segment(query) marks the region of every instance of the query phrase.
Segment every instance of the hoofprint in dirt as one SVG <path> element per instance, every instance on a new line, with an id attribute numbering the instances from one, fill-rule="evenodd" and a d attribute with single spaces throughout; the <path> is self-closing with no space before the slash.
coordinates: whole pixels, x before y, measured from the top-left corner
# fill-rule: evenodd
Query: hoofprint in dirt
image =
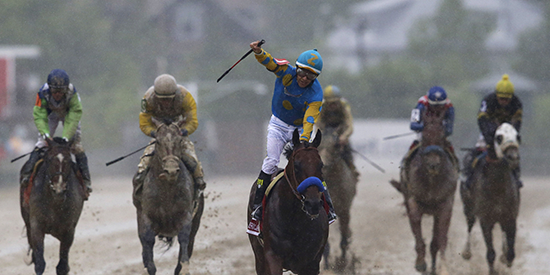
<path id="1" fill-rule="evenodd" d="M 131 177 L 94 178 L 94 192 L 86 203 L 76 231 L 75 241 L 70 254 L 71 274 L 144 274 L 141 259 L 141 248 L 137 234 L 136 213 L 131 201 Z M 397 173 L 382 174 L 376 171 L 361 171 L 361 176 L 352 210 L 351 226 L 353 233 L 350 251 L 358 261 L 355 266 L 356 274 L 399 275 L 419 274 L 414 269 L 415 252 L 413 239 L 403 205 L 403 197 L 387 182 L 392 178 L 398 177 Z M 255 175 L 207 178 L 206 205 L 191 261 L 192 274 L 254 274 L 254 258 L 246 233 L 246 206 L 250 184 L 255 180 Z M 520 274 L 541 275 L 550 274 L 550 250 L 546 245 L 550 239 L 550 190 L 547 186 L 548 178 L 523 177 L 525 187 L 521 189 L 522 202 L 518 219 L 517 248 L 517 257 L 513 267 L 509 269 L 499 262 L 495 266 L 504 275 Z M 25 264 L 27 245 L 24 234 L 24 228 L 18 205 L 18 187 L 14 185 L 0 189 L 0 266 L 3 274 L 32 274 L 34 268 Z M 466 241 L 466 224 L 462 209 L 460 198 L 456 196 L 447 249 L 447 259 L 450 273 L 459 275 L 488 274 L 485 258 L 485 247 L 478 223 L 474 228 L 473 235 L 472 260 L 466 261 L 459 255 Z M 167 250 L 157 241 L 155 256 L 159 275 L 171 274 L 176 264 L 177 247 Z M 54 274 L 58 257 L 59 241 L 49 236 L 45 243 L 46 274 Z M 337 225 L 332 225 L 330 241 L 334 250 L 332 254 L 337 255 L 339 237 Z M 501 253 L 501 234 L 496 230 L 494 239 L 498 257 Z M 431 225 L 427 217 L 422 231 L 426 237 L 431 236 Z M 320 274 L 335 274 L 324 270 Z"/>

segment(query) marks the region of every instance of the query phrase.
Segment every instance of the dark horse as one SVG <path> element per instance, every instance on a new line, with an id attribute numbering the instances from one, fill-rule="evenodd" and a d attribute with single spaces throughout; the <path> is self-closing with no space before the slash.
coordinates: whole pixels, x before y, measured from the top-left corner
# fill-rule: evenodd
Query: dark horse
<path id="1" fill-rule="evenodd" d="M 427 268 L 425 260 L 425 244 L 422 236 L 421 221 L 424 214 L 433 215 L 434 219 L 432 240 L 430 246 L 432 262 L 432 274 L 436 274 L 436 257 L 439 250 L 442 263 L 440 274 L 448 274 L 445 258 L 445 251 L 447 243 L 447 235 L 450 224 L 458 176 L 458 171 L 449 152 L 445 151 L 446 143 L 445 133 L 443 124 L 444 112 L 425 114 L 423 118 L 424 126 L 420 143 L 418 150 L 412 158 L 410 164 L 410 168 L 407 174 L 402 173 L 400 183 L 392 179 L 391 183 L 403 194 L 411 228 L 415 238 L 415 248 L 417 255 L 415 267 L 418 272 L 425 272 Z"/>
<path id="2" fill-rule="evenodd" d="M 337 270 L 343 271 L 347 265 L 346 254 L 350 245 L 352 233 L 350 227 L 350 211 L 353 200 L 356 194 L 357 179 L 343 157 L 345 146 L 338 144 L 338 138 L 335 127 L 326 127 L 323 132 L 324 136 L 323 141 L 319 148 L 319 153 L 324 163 L 323 174 L 325 180 L 329 186 L 335 210 L 338 216 L 339 227 L 341 236 L 340 244 L 341 252 L 340 258 L 337 258 L 334 267 Z M 329 260 L 330 246 L 327 241 L 327 248 L 325 252 L 325 268 L 329 267 Z"/>
<path id="3" fill-rule="evenodd" d="M 154 263 L 153 249 L 156 235 L 170 245 L 176 235 L 180 246 L 177 265 L 174 274 L 189 274 L 189 260 L 193 251 L 194 238 L 198 230 L 204 206 L 204 197 L 202 193 L 198 200 L 198 204 L 194 210 L 194 185 L 192 177 L 179 155 L 182 150 L 183 138 L 179 127 L 176 123 L 162 124 L 157 128 L 155 149 L 146 175 L 142 186 L 137 186 L 134 178 L 134 191 L 133 202 L 137 211 L 138 232 L 142 247 L 142 257 L 144 266 L 149 275 L 156 274 L 156 267 Z"/>
<path id="4" fill-rule="evenodd" d="M 22 216 L 25 222 L 27 237 L 29 243 L 36 274 L 43 274 L 46 264 L 44 257 L 44 242 L 45 234 L 49 234 L 56 238 L 60 241 L 60 259 L 56 268 L 57 274 L 68 274 L 70 269 L 69 264 L 69 251 L 74 239 L 75 229 L 82 211 L 85 195 L 83 186 L 76 173 L 77 168 L 72 160 L 70 144 L 56 136 L 53 140 L 47 140 L 48 146 L 44 153 L 43 159 L 39 161 L 37 167 L 26 186 L 21 185 L 20 194 L 20 204 Z"/>
<path id="5" fill-rule="evenodd" d="M 274 186 L 266 196 L 265 209 L 262 222 L 262 237 L 249 235 L 249 239 L 255 255 L 257 275 L 279 275 L 283 273 L 283 269 L 291 271 L 296 274 L 307 275 L 319 274 L 321 257 L 328 237 L 328 223 L 327 214 L 324 208 L 322 194 L 322 170 L 323 164 L 317 150 L 321 140 L 321 134 L 319 130 L 314 140 L 308 147 L 299 141 L 299 135 L 297 129 L 292 138 L 293 150 L 288 149 L 285 153 L 288 159 L 288 163 L 284 170 L 284 175 Z M 248 222 L 250 222 L 256 184 L 254 183 L 250 193 L 248 209 Z M 308 185 L 299 184 L 314 181 L 319 184 Z"/>
<path id="6" fill-rule="evenodd" d="M 497 130 L 495 134 L 495 149 L 498 159 L 480 158 L 472 176 L 472 183 L 470 189 L 461 188 L 461 196 L 464 206 L 464 211 L 468 226 L 468 239 L 462 255 L 464 259 L 470 259 L 471 255 L 470 247 L 471 231 L 477 217 L 480 223 L 487 249 L 486 257 L 489 265 L 489 274 L 499 274 L 494 270 L 495 251 L 493 245 L 492 231 L 495 224 L 499 223 L 502 230 L 506 235 L 503 239 L 503 254 L 500 260 L 510 268 L 515 257 L 514 249 L 516 230 L 516 220 L 519 212 L 520 196 L 519 189 L 512 171 L 519 165 L 520 156 L 519 151 L 518 133 L 513 126 L 504 122 Z"/>

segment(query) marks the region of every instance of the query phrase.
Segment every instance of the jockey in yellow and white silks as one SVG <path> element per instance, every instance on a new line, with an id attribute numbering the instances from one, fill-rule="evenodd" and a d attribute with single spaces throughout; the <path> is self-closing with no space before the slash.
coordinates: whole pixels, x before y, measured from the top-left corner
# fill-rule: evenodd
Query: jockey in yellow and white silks
<path id="1" fill-rule="evenodd" d="M 274 58 L 258 45 L 259 41 L 249 44 L 255 54 L 257 61 L 276 76 L 271 106 L 272 114 L 268 127 L 267 142 L 267 155 L 263 162 L 261 171 L 257 181 L 257 187 L 254 203 L 253 219 L 247 230 L 248 234 L 259 235 L 259 222 L 261 218 L 261 204 L 265 190 L 273 174 L 277 171 L 280 157 L 285 145 L 292 140 L 292 135 L 295 129 L 301 130 L 300 141 L 309 142 L 314 125 L 318 118 L 322 106 L 323 92 L 322 87 L 316 77 L 322 72 L 323 62 L 321 56 L 316 49 L 303 52 L 296 61 L 296 67 L 292 66 L 288 60 Z M 326 190 L 325 195 L 332 209 L 332 203 Z M 337 217 L 332 210 L 333 216 L 331 222 Z"/>
<path id="2" fill-rule="evenodd" d="M 156 78 L 153 85 L 146 92 L 141 102 L 141 111 L 139 115 L 139 123 L 141 131 L 146 135 L 155 138 L 157 126 L 154 121 L 162 122 L 168 120 L 175 123 L 182 122 L 181 131 L 183 137 L 183 152 L 180 152 L 180 157 L 193 176 L 196 188 L 195 196 L 204 189 L 206 185 L 203 179 L 203 173 L 202 166 L 198 159 L 192 142 L 188 137 L 198 128 L 197 109 L 196 103 L 190 92 L 183 85 L 178 85 L 174 77 L 164 73 Z M 154 142 L 145 149 L 138 167 L 138 171 L 135 178 L 138 182 L 142 181 L 149 165 L 151 154 L 154 152 L 155 146 Z"/>

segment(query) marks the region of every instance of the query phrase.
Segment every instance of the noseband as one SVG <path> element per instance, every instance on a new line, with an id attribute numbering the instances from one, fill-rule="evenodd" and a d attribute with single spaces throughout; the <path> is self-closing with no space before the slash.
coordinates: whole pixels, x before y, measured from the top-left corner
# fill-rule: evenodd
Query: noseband
<path id="1" fill-rule="evenodd" d="M 300 148 L 294 151 L 289 159 L 287 167 L 292 167 L 292 169 L 284 169 L 284 176 L 288 183 L 290 188 L 295 196 L 301 203 L 301 210 L 312 220 L 316 219 L 319 215 L 313 215 L 308 212 L 305 208 L 305 196 L 297 192 L 297 187 L 299 184 L 295 174 L 294 167 L 294 160 L 297 153 L 304 150 L 309 151 L 315 150 L 318 154 L 318 149 L 315 147 L 309 147 L 305 148 Z M 293 185 L 294 182 L 294 187 Z"/>

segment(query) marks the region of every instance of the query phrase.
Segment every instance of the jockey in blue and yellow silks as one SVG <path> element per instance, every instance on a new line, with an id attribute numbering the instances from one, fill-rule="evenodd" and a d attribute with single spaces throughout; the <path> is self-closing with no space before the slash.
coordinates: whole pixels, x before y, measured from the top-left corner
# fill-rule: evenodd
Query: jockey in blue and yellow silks
<path id="1" fill-rule="evenodd" d="M 255 53 L 256 59 L 270 71 L 274 73 L 276 77 L 272 101 L 272 115 L 268 126 L 267 145 L 267 155 L 264 161 L 258 178 L 251 223 L 249 224 L 247 232 L 253 235 L 259 235 L 259 223 L 262 214 L 261 205 L 265 190 L 273 175 L 277 170 L 283 148 L 292 139 L 292 135 L 295 129 L 301 130 L 300 141 L 309 142 L 314 125 L 319 116 L 323 98 L 323 91 L 317 77 L 322 72 L 323 62 L 321 56 L 316 49 L 303 52 L 298 58 L 294 68 L 288 60 L 274 58 L 267 52 L 260 47 L 257 40 L 249 45 Z M 332 223 L 336 218 L 327 188 L 324 194 L 330 207 L 329 219 Z"/>

